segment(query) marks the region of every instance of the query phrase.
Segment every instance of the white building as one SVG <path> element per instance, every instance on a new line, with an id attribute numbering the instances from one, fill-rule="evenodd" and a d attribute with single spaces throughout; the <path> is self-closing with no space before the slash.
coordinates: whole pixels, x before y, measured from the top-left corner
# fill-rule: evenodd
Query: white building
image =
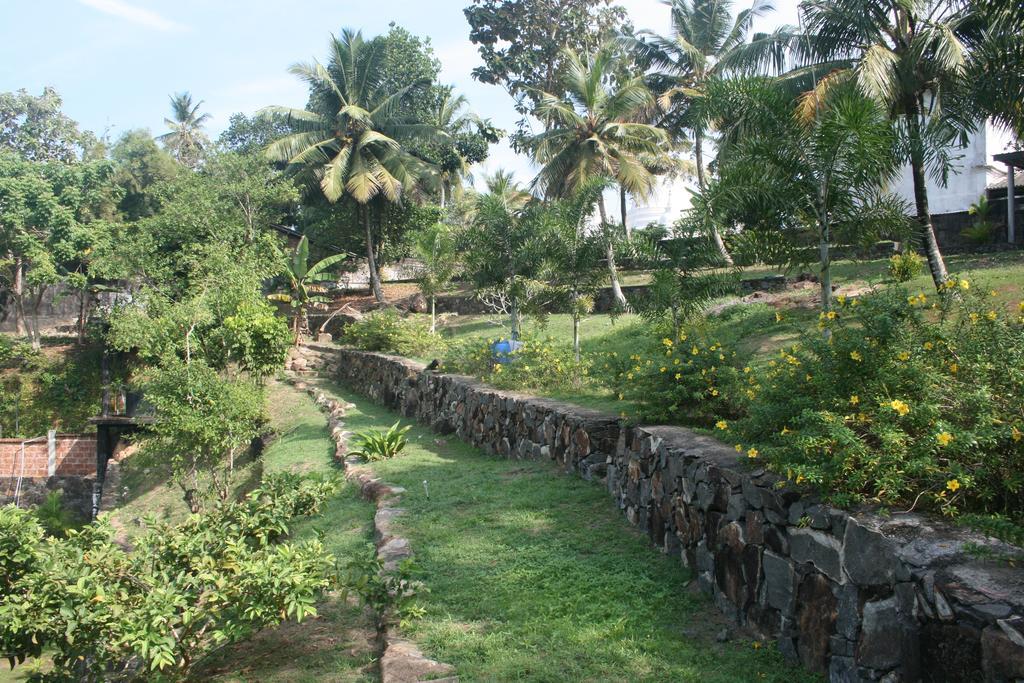
<path id="1" fill-rule="evenodd" d="M 955 158 L 953 164 L 956 173 L 950 173 L 946 187 L 942 186 L 929 176 L 925 179 L 928 193 L 929 210 L 933 214 L 955 213 L 965 211 L 983 195 L 988 187 L 1006 179 L 1005 166 L 993 161 L 993 156 L 1009 150 L 1012 136 L 988 123 L 970 136 L 967 147 L 953 152 Z M 908 201 L 912 208 L 914 203 L 913 183 L 910 169 L 907 165 L 893 183 L 890 189 Z"/>
<path id="2" fill-rule="evenodd" d="M 947 185 L 943 187 L 930 177 L 926 177 L 930 212 L 934 214 L 965 212 L 990 186 L 1005 182 L 1006 174 L 1004 165 L 993 161 L 993 156 L 1010 149 L 1012 136 L 988 123 L 970 137 L 966 148 L 953 151 L 955 173 L 950 174 Z M 692 193 L 696 187 L 695 179 L 681 178 L 659 182 L 657 190 L 645 201 L 637 202 L 631 199 L 627 203 L 627 222 L 631 229 L 642 228 L 652 223 L 670 226 L 691 204 Z M 912 176 L 908 165 L 890 185 L 890 190 L 907 200 L 913 210 L 914 200 Z M 618 207 L 618 197 L 610 194 L 606 200 L 610 207 Z"/>

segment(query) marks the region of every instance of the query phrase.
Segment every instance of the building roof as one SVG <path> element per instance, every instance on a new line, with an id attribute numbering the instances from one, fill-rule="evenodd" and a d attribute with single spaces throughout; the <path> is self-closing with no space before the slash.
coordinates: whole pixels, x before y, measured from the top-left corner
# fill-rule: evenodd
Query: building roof
<path id="1" fill-rule="evenodd" d="M 1010 152 L 993 155 L 993 159 L 996 161 L 1019 168 L 1024 168 L 1024 151 L 1013 151 L 1015 152 Z"/>

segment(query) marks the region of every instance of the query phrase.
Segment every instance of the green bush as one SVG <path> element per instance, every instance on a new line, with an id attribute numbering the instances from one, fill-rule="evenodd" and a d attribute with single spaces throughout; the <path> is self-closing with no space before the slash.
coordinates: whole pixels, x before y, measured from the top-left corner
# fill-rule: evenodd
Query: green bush
<path id="1" fill-rule="evenodd" d="M 901 283 L 906 282 L 918 276 L 923 272 L 924 261 L 916 252 L 908 251 L 901 254 L 897 254 L 890 257 L 889 262 L 888 271 L 891 278 L 895 281 Z"/>
<path id="2" fill-rule="evenodd" d="M 576 362 L 571 346 L 548 338 L 539 339 L 530 335 L 525 335 L 520 340 L 523 345 L 508 358 L 496 359 L 491 348 L 499 339 L 472 339 L 450 347 L 444 359 L 443 367 L 445 371 L 474 376 L 499 388 L 565 391 L 579 387 L 589 381 L 590 361 L 586 357 Z"/>
<path id="3" fill-rule="evenodd" d="M 731 437 L 751 445 L 747 453 L 796 481 L 816 484 L 841 504 L 862 501 L 910 507 L 929 507 L 953 514 L 962 511 L 1001 512 L 1020 516 L 1024 505 L 1024 316 L 1010 315 L 991 302 L 989 295 L 971 290 L 969 280 L 952 278 L 941 296 L 913 295 L 898 289 L 861 300 L 838 299 L 838 310 L 823 315 L 817 331 L 807 333 L 799 343 L 784 350 L 756 375 L 761 389 L 747 405 L 749 416 L 728 428 Z"/>
<path id="4" fill-rule="evenodd" d="M 43 540 L 42 528 L 30 515 L 11 506 L 0 508 L 0 650 L 17 662 L 45 652 L 52 657 L 53 669 L 41 676 L 43 680 L 107 680 L 132 677 L 178 680 L 186 677 L 193 664 L 217 647 L 245 638 L 257 630 L 290 619 L 298 621 L 316 614 L 316 599 L 337 581 L 333 558 L 318 539 L 299 543 L 279 543 L 294 515 L 316 510 L 334 488 L 329 482 L 271 478 L 242 503 L 227 503 L 178 525 L 152 523 L 130 553 L 113 541 L 114 529 L 105 521 L 91 524 L 60 539 Z"/>
<path id="5" fill-rule="evenodd" d="M 43 502 L 33 510 L 33 514 L 48 535 L 60 538 L 65 537 L 70 530 L 81 528 L 85 521 L 75 512 L 64 505 L 62 491 L 56 490 L 49 493 Z"/>
<path id="6" fill-rule="evenodd" d="M 341 341 L 362 350 L 396 354 L 407 356 L 423 356 L 443 350 L 445 341 L 438 335 L 431 333 L 429 320 L 413 316 L 403 317 L 395 308 L 383 308 L 368 315 L 361 320 L 349 324 L 344 329 Z"/>
<path id="7" fill-rule="evenodd" d="M 736 351 L 725 348 L 720 342 L 682 333 L 679 343 L 666 336 L 656 348 L 622 357 L 613 351 L 603 359 L 605 373 L 609 376 L 620 399 L 632 399 L 640 408 L 640 417 L 647 421 L 680 422 L 701 426 L 712 426 L 736 415 L 741 393 L 750 389 L 744 385 L 749 378 Z"/>
<path id="8" fill-rule="evenodd" d="M 393 458 L 400 454 L 407 444 L 406 434 L 411 428 L 411 424 L 401 428 L 397 421 L 387 430 L 367 430 L 356 434 L 357 444 L 351 454 L 361 456 L 372 462 Z"/>

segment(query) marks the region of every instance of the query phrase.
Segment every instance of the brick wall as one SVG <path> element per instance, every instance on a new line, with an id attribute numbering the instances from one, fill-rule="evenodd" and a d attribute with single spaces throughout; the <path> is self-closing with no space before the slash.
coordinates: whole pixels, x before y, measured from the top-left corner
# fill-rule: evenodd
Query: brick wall
<path id="1" fill-rule="evenodd" d="M 24 446 L 24 469 L 22 469 L 22 439 L 0 439 L 0 479 L 22 476 L 30 478 L 44 478 L 49 476 L 49 454 L 47 441 L 45 437 Z M 58 476 L 69 476 L 92 477 L 96 475 L 96 438 L 92 435 L 68 434 L 58 434 L 56 438 L 56 465 L 54 474 Z"/>

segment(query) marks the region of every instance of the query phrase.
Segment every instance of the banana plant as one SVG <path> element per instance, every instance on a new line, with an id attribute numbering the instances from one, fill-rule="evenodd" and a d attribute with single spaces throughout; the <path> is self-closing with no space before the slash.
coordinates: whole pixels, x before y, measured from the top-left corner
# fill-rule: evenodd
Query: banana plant
<path id="1" fill-rule="evenodd" d="M 267 296 L 270 300 L 288 303 L 292 309 L 292 324 L 296 344 L 300 343 L 302 336 L 302 330 L 307 319 L 309 305 L 317 303 L 325 303 L 330 300 L 324 294 L 326 288 L 323 283 L 330 282 L 333 278 L 330 269 L 345 258 L 346 254 L 337 254 L 326 257 L 309 266 L 309 244 L 306 236 L 303 236 L 287 261 L 285 275 L 288 279 L 288 291 L 273 293 Z"/>

